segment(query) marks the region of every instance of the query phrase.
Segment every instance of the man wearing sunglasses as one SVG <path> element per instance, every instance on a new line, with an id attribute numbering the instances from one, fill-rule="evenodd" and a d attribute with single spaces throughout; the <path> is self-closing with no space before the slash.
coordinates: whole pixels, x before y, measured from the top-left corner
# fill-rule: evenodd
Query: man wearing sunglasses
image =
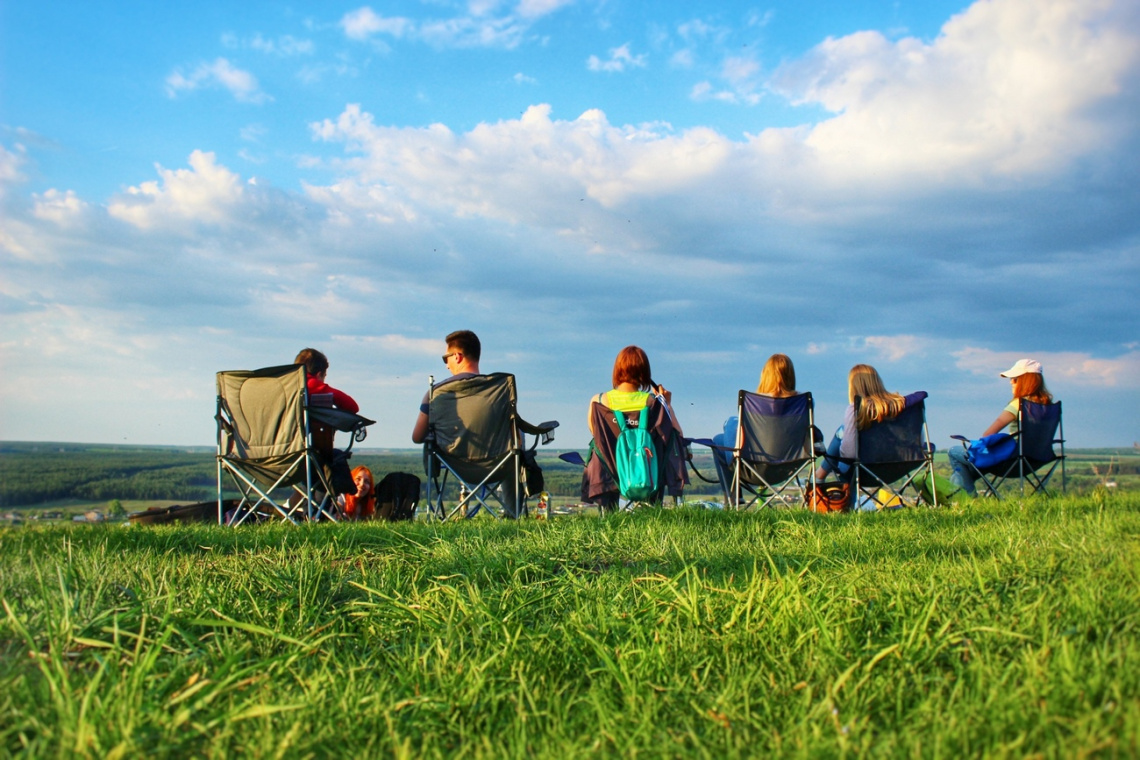
<path id="1" fill-rule="evenodd" d="M 441 357 L 451 376 L 436 383 L 432 388 L 437 388 L 448 383 L 473 377 L 480 375 L 479 364 L 481 345 L 479 339 L 475 333 L 469 330 L 458 330 L 446 336 L 446 352 Z M 417 444 L 424 443 L 428 430 L 428 412 L 430 396 L 430 391 L 424 397 L 421 403 L 417 420 L 412 435 L 413 442 Z"/>

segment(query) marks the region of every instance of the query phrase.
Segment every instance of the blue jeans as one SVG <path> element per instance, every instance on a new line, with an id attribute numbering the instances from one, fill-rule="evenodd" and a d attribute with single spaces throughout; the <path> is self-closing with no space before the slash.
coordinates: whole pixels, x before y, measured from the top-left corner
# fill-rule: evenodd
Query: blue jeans
<path id="1" fill-rule="evenodd" d="M 972 496 L 976 495 L 975 483 L 978 477 L 976 470 L 969 463 L 966 446 L 956 446 L 949 449 L 948 456 L 953 469 L 950 480 L 956 485 Z"/>
<path id="2" fill-rule="evenodd" d="M 820 467 L 828 474 L 837 474 L 840 480 L 851 482 L 853 475 L 850 464 L 838 461 L 841 444 L 844 433 L 844 426 L 840 425 L 828 446 L 827 450 Z"/>

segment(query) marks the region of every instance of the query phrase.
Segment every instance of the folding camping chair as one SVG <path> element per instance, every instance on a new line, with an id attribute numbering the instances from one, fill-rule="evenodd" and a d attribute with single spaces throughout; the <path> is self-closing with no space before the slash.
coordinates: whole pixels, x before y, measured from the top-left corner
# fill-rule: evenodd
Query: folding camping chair
<path id="1" fill-rule="evenodd" d="M 553 440 L 558 421 L 549 421 L 533 426 L 518 415 L 515 376 L 505 373 L 495 373 L 444 383 L 438 388 L 433 385 L 429 395 L 428 428 L 424 451 L 428 485 L 427 504 L 430 514 L 444 521 L 460 513 L 472 518 L 482 509 L 494 516 L 515 517 L 526 514 L 526 489 L 524 459 L 531 458 L 538 443 L 548 444 Z M 450 510 L 444 505 L 444 496 L 449 478 L 453 478 L 459 490 L 458 504 Z M 526 446 L 525 435 L 534 436 L 530 446 Z"/>
<path id="2" fill-rule="evenodd" d="M 302 519 L 334 519 L 332 507 L 334 490 L 330 481 L 332 435 L 335 430 L 351 433 L 350 443 L 365 439 L 366 427 L 375 423 L 370 419 L 328 406 L 314 405 L 326 400 L 308 398 L 304 365 L 286 365 L 251 371 L 225 371 L 216 374 L 217 392 L 217 488 L 219 525 L 226 521 L 223 491 L 226 477 L 240 495 L 229 522 L 234 525 L 253 518 L 275 517 L 295 523 Z"/>
<path id="3" fill-rule="evenodd" d="M 802 505 L 805 489 L 815 486 L 815 458 L 821 442 L 814 424 L 814 406 L 811 394 L 806 392 L 783 398 L 777 398 L 739 390 L 737 409 L 738 429 L 736 441 L 717 445 L 710 439 L 693 439 L 692 442 L 711 447 L 717 460 L 718 478 L 725 496 L 725 503 L 739 510 L 758 504 L 768 508 L 777 502 Z"/>
<path id="4" fill-rule="evenodd" d="M 918 497 L 920 484 L 929 479 L 933 482 L 933 447 L 929 442 L 929 433 L 925 415 L 925 397 L 902 410 L 896 417 L 873 424 L 865 430 L 857 431 L 857 454 L 855 460 L 839 459 L 853 468 L 853 504 L 858 505 L 862 498 L 868 499 L 878 507 L 887 506 L 879 495 L 880 489 L 887 491 L 886 501 L 903 503 L 905 490 L 910 486 Z M 857 412 L 862 400 L 856 396 L 854 403 Z M 935 493 L 933 506 L 938 506 Z M 895 485 L 901 479 L 901 485 Z"/>
<path id="5" fill-rule="evenodd" d="M 1066 490 L 1064 439 L 1061 402 L 1041 404 L 1020 398 L 1017 416 L 1017 433 L 1012 435 L 1018 443 L 1015 455 L 1006 460 L 988 467 L 977 468 L 972 462 L 966 462 L 984 485 L 986 491 L 999 499 L 998 489 L 1008 479 L 1015 477 L 1019 478 L 1022 494 L 1026 492 L 1027 483 L 1031 494 L 1042 492 L 1058 464 L 1061 470 L 1061 492 Z M 969 439 L 959 435 L 951 437 L 961 441 L 965 447 L 969 445 Z M 1060 454 L 1056 452 L 1055 445 L 1060 445 Z M 1038 472 L 1047 467 L 1043 475 Z"/>
<path id="6" fill-rule="evenodd" d="M 615 411 L 594 401 L 590 411 L 593 433 L 588 460 L 583 460 L 578 452 L 569 452 L 559 455 L 560 459 L 584 467 L 581 495 L 581 501 L 598 505 L 603 513 L 623 509 L 633 509 L 634 503 L 622 500 L 615 459 L 616 442 L 620 431 Z M 688 482 L 685 466 L 687 455 L 681 430 L 672 416 L 667 406 L 655 397 L 651 397 L 647 406 L 647 423 L 655 448 L 654 455 L 657 465 L 657 493 L 647 502 L 660 505 L 667 495 L 679 501 Z M 637 427 L 640 423 L 640 412 L 625 413 L 626 427 Z"/>

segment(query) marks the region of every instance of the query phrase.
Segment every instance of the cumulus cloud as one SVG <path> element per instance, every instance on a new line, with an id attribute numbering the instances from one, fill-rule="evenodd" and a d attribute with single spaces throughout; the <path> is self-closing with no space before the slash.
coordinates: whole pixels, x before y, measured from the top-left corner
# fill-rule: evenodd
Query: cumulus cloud
<path id="1" fill-rule="evenodd" d="M 1121 93 L 1140 59 L 1135 16 L 1122 4 L 1060 0 L 1007 0 L 977 3 L 945 24 L 938 38 L 928 44 L 912 37 L 892 42 L 878 32 L 867 31 L 824 41 L 803 59 L 783 67 L 773 84 L 798 104 L 818 104 L 838 115 L 813 127 L 805 145 L 851 172 L 916 171 L 932 174 L 954 173 L 976 176 L 982 170 L 1014 175 L 1044 173 L 1089 151 L 1102 142 L 1119 138 L 1124 113 L 1108 119 L 1093 106 Z"/>
<path id="2" fill-rule="evenodd" d="M 402 37 L 414 28 L 414 22 L 404 17 L 387 17 L 379 15 L 367 5 L 346 14 L 342 17 L 340 24 L 346 36 L 355 40 L 365 40 L 376 34 L 383 34 L 398 38 Z"/>
<path id="3" fill-rule="evenodd" d="M 195 151 L 189 157 L 190 169 L 169 170 L 156 165 L 160 179 L 131 186 L 108 205 L 109 215 L 140 228 L 149 228 L 189 222 L 217 225 L 226 224 L 235 218 L 246 192 L 238 175 L 217 164 L 214 153 Z"/>
<path id="4" fill-rule="evenodd" d="M 179 69 L 170 74 L 166 81 L 167 94 L 172 98 L 183 92 L 189 92 L 204 88 L 219 87 L 228 91 L 240 102 L 259 104 L 271 101 L 271 97 L 262 91 L 255 76 L 249 72 L 233 66 L 227 59 L 220 57 L 209 63 L 203 62 L 187 73 Z"/>
<path id="5" fill-rule="evenodd" d="M 1030 349 L 1066 393 L 1066 414 L 1094 421 L 1107 387 L 1134 405 L 1139 373 L 1133 293 L 1140 274 L 1135 112 L 1140 24 L 1104 3 L 1074 3 L 991 0 L 953 19 L 931 43 L 860 34 L 828 41 L 780 71 L 774 87 L 799 102 L 832 110 L 817 122 L 790 128 L 764 128 L 737 140 L 709 128 L 674 129 L 667 123 L 615 124 L 599 109 L 556 116 L 550 105 L 532 105 L 521 116 L 464 127 L 387 125 L 357 104 L 311 124 L 321 157 L 296 160 L 309 171 L 298 194 L 247 181 L 206 151 L 195 151 L 183 168 L 156 167 L 157 178 L 137 178 L 104 204 L 58 189 L 4 201 L 2 307 L 20 318 L 5 320 L 4 366 L 29 366 L 31 378 L 80 377 L 120 343 L 130 347 L 109 371 L 128 373 L 141 355 L 145 388 L 167 365 L 181 368 L 172 388 L 194 388 L 208 408 L 211 372 L 227 366 L 262 366 L 290 359 L 302 344 L 333 344 L 338 385 L 355 393 L 395 433 L 376 431 L 384 446 L 405 444 L 423 382 L 401 386 L 393 378 L 437 372 L 440 337 L 460 325 L 479 330 L 490 368 L 518 371 L 524 393 L 556 388 L 558 397 L 538 413 L 563 420 L 568 441 L 583 439 L 580 406 L 608 375 L 615 347 L 631 341 L 647 346 L 685 413 L 685 431 L 700 435 L 720 425 L 736 387 L 751 387 L 767 354 L 787 350 L 819 401 L 842 409 L 846 369 L 856 361 L 889 362 L 889 387 L 930 389 L 932 426 L 960 385 L 974 391 Z M 436 28 L 438 44 L 514 44 L 529 28 L 518 5 L 505 1 L 471 5 L 457 23 Z M 702 98 L 765 92 L 764 71 L 742 56 L 731 64 L 722 56 Z M 1050 39 L 1070 70 L 1034 85 L 1044 105 L 1010 94 L 1043 59 L 1041 39 Z M 0 187 L 35 173 L 18 147 L 0 153 Z M 1108 409 L 1097 425 L 1120 441 L 1133 433 Z M 574 374 L 549 363 L 550 347 L 577 357 Z M 210 413 L 188 404 L 181 419 L 202 421 L 208 442 Z M 362 38 L 391 35 L 360 17 Z M 110 334 L 83 333 L 84 322 L 109 326 Z M 429 39 L 418 26 L 401 31 L 405 38 Z M 691 39 L 708 39 L 711 31 L 693 25 Z"/>
<path id="6" fill-rule="evenodd" d="M 633 55 L 630 51 L 630 47 L 628 43 L 609 50 L 610 56 L 608 60 L 603 60 L 594 55 L 589 56 L 587 60 L 587 67 L 590 71 L 603 72 L 622 72 L 629 68 L 644 68 L 647 64 L 647 54 Z"/>
<path id="7" fill-rule="evenodd" d="M 36 218 L 50 221 L 60 226 L 70 226 L 81 223 L 89 209 L 89 204 L 82 200 L 71 190 L 61 192 L 54 188 L 46 191 L 42 194 L 33 194 L 34 204 L 33 213 Z"/>

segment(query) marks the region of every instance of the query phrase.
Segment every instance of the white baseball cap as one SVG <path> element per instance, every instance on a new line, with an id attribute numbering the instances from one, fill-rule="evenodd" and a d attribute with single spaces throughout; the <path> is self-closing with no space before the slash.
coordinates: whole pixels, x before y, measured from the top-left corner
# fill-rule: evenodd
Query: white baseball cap
<path id="1" fill-rule="evenodd" d="M 1042 374 L 1042 366 L 1038 361 L 1031 359 L 1020 359 L 1009 369 L 999 375 L 1008 378 L 1015 378 L 1025 374 Z"/>

